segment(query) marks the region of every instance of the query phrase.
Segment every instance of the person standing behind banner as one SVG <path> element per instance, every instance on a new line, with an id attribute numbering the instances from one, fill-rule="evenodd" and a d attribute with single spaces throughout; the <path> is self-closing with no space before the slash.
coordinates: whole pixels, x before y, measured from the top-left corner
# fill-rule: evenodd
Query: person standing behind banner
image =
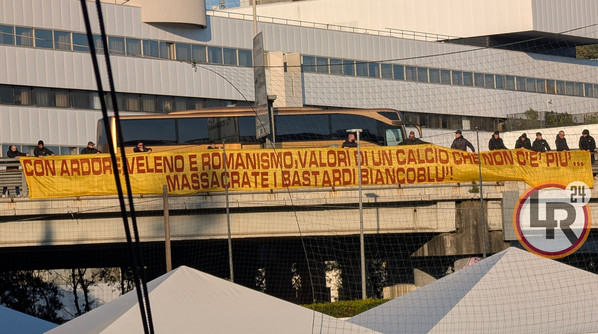
<path id="1" fill-rule="evenodd" d="M 565 136 L 565 134 L 563 130 L 560 130 L 557 136 L 555 142 L 557 152 L 558 151 L 568 151 L 570 150 L 567 143 Z"/>
<path id="2" fill-rule="evenodd" d="M 536 134 L 536 139 L 533 143 L 532 146 L 532 150 L 536 151 L 537 152 L 544 152 L 551 151 L 551 149 L 547 141 L 542 138 L 542 133 L 538 132 Z"/>
<path id="3" fill-rule="evenodd" d="M 89 141 L 86 147 L 81 150 L 81 154 L 99 154 L 102 152 L 95 148 L 95 143 L 94 143 L 91 141 Z"/>
<path id="4" fill-rule="evenodd" d="M 152 149 L 148 147 L 146 147 L 142 141 L 139 141 L 136 147 L 135 147 L 133 151 L 136 152 L 142 152 L 151 153 L 152 151 Z"/>
<path id="5" fill-rule="evenodd" d="M 489 145 L 489 150 L 496 150 L 503 149 L 507 149 L 503 142 L 502 138 L 499 137 L 499 131 L 495 131 L 492 137 L 489 141 L 488 147 Z"/>
<path id="6" fill-rule="evenodd" d="M 530 150 L 532 150 L 532 147 L 530 139 L 528 138 L 527 137 L 526 133 L 523 133 L 519 138 L 516 143 L 515 145 L 515 149 L 522 148 Z"/>
<path id="7" fill-rule="evenodd" d="M 473 151 L 471 152 L 475 152 L 475 149 L 473 145 L 466 139 L 462 136 L 462 131 L 458 129 L 455 133 L 455 138 L 450 148 L 465 151 L 467 151 L 467 147 L 468 147 Z"/>
<path id="8" fill-rule="evenodd" d="M 415 145 L 428 144 L 427 142 L 423 141 L 420 139 L 415 137 L 415 135 L 414 131 L 410 131 L 409 136 L 409 137 L 398 144 L 399 145 Z"/>
<path id="9" fill-rule="evenodd" d="M 590 134 L 588 129 L 584 129 L 582 132 L 582 136 L 580 137 L 579 144 L 579 149 L 587 151 L 587 152 L 594 152 L 596 148 L 596 143 L 594 139 Z M 592 153 L 591 154 L 591 163 L 594 164 L 595 160 L 594 154 Z"/>
<path id="10" fill-rule="evenodd" d="M 12 158 L 17 158 L 21 156 L 29 156 L 29 153 L 23 153 L 19 151 L 18 150 L 16 146 L 17 145 L 11 145 L 8 150 L 7 153 L 7 157 Z M 20 187 L 16 185 L 15 189 L 15 193 L 17 197 L 20 195 Z M 2 192 L 2 197 L 6 197 L 7 191 L 8 191 L 7 187 L 3 187 Z M 5 168 L 8 170 L 17 170 L 20 168 L 17 166 L 10 166 Z"/>
<path id="11" fill-rule="evenodd" d="M 343 143 L 341 147 L 344 148 L 352 148 L 357 147 L 357 144 L 355 134 L 351 133 L 349 133 L 347 139 Z"/>
<path id="12" fill-rule="evenodd" d="M 38 146 L 34 149 L 34 156 L 36 157 L 53 156 L 54 156 L 54 152 L 53 152 L 44 146 L 44 144 L 43 140 L 39 140 L 38 142 Z"/>

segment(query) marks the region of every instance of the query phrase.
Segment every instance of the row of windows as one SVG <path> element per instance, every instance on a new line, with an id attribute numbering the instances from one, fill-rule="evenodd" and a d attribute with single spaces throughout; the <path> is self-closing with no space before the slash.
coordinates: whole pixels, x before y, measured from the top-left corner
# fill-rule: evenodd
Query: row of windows
<path id="1" fill-rule="evenodd" d="M 456 130 L 471 130 L 476 128 L 482 131 L 494 131 L 498 129 L 502 130 L 501 124 L 505 120 L 495 118 L 471 116 L 464 116 L 440 114 L 422 113 L 417 113 L 405 112 L 404 116 L 406 123 L 418 124 L 425 128 L 447 129 Z"/>
<path id="2" fill-rule="evenodd" d="M 70 108 L 81 109 L 90 109 L 101 110 L 101 102 L 98 93 L 94 91 L 60 89 L 20 86 L 4 85 L 0 85 L 0 104 L 45 107 Z M 116 96 L 119 110 L 124 111 L 167 113 L 174 111 L 202 109 L 202 108 L 213 107 L 229 106 L 237 103 L 233 101 L 212 99 L 139 94 L 121 93 L 117 93 Z M 107 108 L 112 110 L 112 102 L 111 98 L 106 98 Z M 241 104 L 250 104 L 241 102 Z"/>
<path id="3" fill-rule="evenodd" d="M 302 67 L 303 72 L 319 73 L 337 75 L 365 77 L 377 78 L 449 85 L 529 92 L 598 98 L 598 84 L 587 83 L 509 75 L 483 73 L 403 65 L 386 63 L 368 62 L 362 62 L 354 60 L 329 58 L 309 56 L 303 56 Z"/>
<path id="4" fill-rule="evenodd" d="M 124 55 L 134 57 L 144 57 L 176 60 L 188 62 L 226 65 L 252 67 L 252 51 L 243 49 L 227 48 L 212 46 L 164 41 L 151 40 L 114 36 L 107 36 L 108 48 L 109 53 L 115 55 Z M 0 44 L 58 50 L 89 52 L 89 44 L 86 34 L 74 32 L 5 25 L 0 25 Z M 100 35 L 94 35 L 93 40 L 97 53 L 104 53 Z"/>

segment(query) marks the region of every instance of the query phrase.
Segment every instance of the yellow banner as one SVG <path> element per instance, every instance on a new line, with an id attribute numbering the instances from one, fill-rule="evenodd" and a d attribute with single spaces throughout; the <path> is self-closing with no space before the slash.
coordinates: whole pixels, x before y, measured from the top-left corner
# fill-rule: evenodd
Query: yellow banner
<path id="1" fill-rule="evenodd" d="M 126 167 L 129 172 L 133 194 L 162 194 L 162 185 L 167 185 L 170 194 L 188 194 L 211 191 L 224 191 L 227 176 L 229 190 L 265 190 L 285 188 L 354 186 L 358 184 L 357 149 L 321 148 L 319 149 L 241 150 L 227 151 L 224 158 L 222 150 L 211 150 L 180 153 L 138 153 L 128 156 Z M 429 144 L 427 145 L 362 148 L 362 185 L 377 185 L 470 182 L 479 180 L 479 162 L 477 153 L 459 151 Z M 42 158 L 20 157 L 32 198 L 44 198 L 117 194 L 111 159 L 107 154 L 46 157 Z M 523 181 L 531 185 L 554 180 L 566 184 L 573 181 L 582 181 L 593 188 L 593 179 L 589 153 L 582 151 L 552 152 L 541 153 L 520 149 L 481 152 L 482 177 L 484 181 Z M 123 164 L 119 158 L 117 165 L 124 189 Z"/>

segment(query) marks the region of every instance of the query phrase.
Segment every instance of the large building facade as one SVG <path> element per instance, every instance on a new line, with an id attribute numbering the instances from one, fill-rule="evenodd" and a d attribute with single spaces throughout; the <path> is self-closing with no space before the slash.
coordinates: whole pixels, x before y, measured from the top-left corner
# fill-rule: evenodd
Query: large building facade
<path id="1" fill-rule="evenodd" d="M 496 27 L 496 19 L 480 20 L 480 16 L 490 18 L 510 12 L 495 2 L 489 1 L 496 9 L 470 13 L 478 24 L 456 29 L 463 16 L 444 21 L 446 35 L 439 34 L 438 23 L 379 30 L 361 26 L 345 27 L 334 22 L 352 23 L 353 18 L 334 13 L 334 21 L 315 23 L 319 16 L 299 18 L 313 23 L 299 22 L 294 16 L 285 19 L 259 18 L 258 28 L 264 36 L 269 94 L 277 95 L 275 106 L 309 106 L 356 108 L 385 107 L 404 111 L 407 120 L 424 126 L 424 138 L 444 145 L 448 133 L 456 129 L 493 131 L 506 129 L 504 121 L 511 115 L 524 113 L 528 109 L 582 115 L 598 111 L 598 67 L 596 62 L 571 58 L 571 49 L 578 45 L 598 42 L 598 29 L 589 21 L 598 14 L 588 1 L 542 1 L 528 0 L 517 16 L 504 19 L 510 23 Z M 206 12 L 202 4 L 186 0 L 152 1 L 150 6 L 141 1 L 129 1 L 124 4 L 102 3 L 120 111 L 124 113 L 161 113 L 214 106 L 250 105 L 254 100 L 252 47 L 253 25 L 250 16 L 237 12 Z M 10 144 L 18 144 L 22 151 L 30 151 L 40 138 L 58 154 L 73 154 L 96 136 L 96 128 L 101 112 L 79 0 L 0 0 L 0 143 L 3 155 Z M 258 15 L 268 6 L 279 6 L 278 13 L 293 13 L 289 6 L 306 6 L 332 2 L 321 0 L 258 6 Z M 422 15 L 411 0 L 398 17 L 392 15 L 393 6 L 380 25 L 397 17 L 406 20 L 408 9 Z M 88 2 L 96 41 L 100 38 L 94 4 Z M 433 34 L 415 34 L 410 28 L 433 29 Z M 421 3 L 429 7 L 432 0 Z"/>

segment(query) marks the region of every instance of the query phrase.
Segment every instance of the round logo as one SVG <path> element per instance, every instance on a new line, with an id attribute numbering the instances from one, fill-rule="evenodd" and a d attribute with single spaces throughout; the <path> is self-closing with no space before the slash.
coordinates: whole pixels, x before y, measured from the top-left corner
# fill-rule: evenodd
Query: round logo
<path id="1" fill-rule="evenodd" d="M 536 186 L 523 193 L 517 202 L 513 215 L 514 229 L 518 239 L 527 250 L 541 256 L 549 258 L 561 258 L 571 254 L 581 247 L 589 235 L 591 224 L 591 217 L 588 205 L 590 198 L 590 189 L 585 183 L 577 181 L 566 185 L 555 183 L 547 183 Z"/>

